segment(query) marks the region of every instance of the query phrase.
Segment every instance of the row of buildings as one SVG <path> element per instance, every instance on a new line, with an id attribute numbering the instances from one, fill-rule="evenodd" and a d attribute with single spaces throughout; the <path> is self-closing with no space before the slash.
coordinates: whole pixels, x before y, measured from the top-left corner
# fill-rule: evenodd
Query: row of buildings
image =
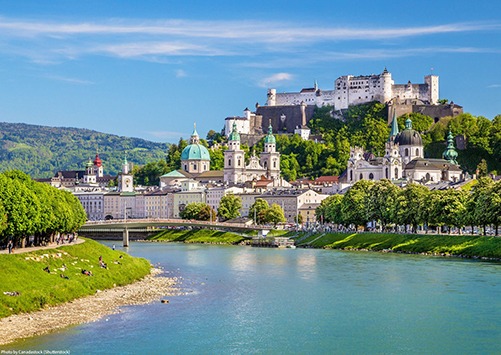
<path id="1" fill-rule="evenodd" d="M 314 89 L 293 93 L 278 94 L 272 89 L 269 93 L 266 108 L 281 113 L 277 120 L 270 119 L 266 131 L 260 120 L 264 117 L 246 110 L 243 119 L 226 118 L 226 129 L 228 133 L 227 148 L 224 152 L 224 167 L 221 171 L 211 170 L 211 156 L 209 151 L 201 142 L 195 126 L 188 146 L 181 152 L 181 168 L 161 176 L 159 187 L 134 187 L 134 179 L 128 161 L 124 159 L 121 173 L 116 177 L 105 175 L 102 162 L 97 153 L 93 161 L 89 160 L 84 171 L 59 172 L 49 181 L 53 186 L 69 189 L 79 198 L 90 220 L 137 218 L 179 218 L 181 212 L 189 203 L 204 202 L 217 209 L 223 196 L 230 193 L 240 197 L 242 201 L 241 216 L 247 216 L 250 208 L 257 198 L 262 198 L 270 204 L 276 203 L 281 206 L 288 222 L 293 223 L 299 213 L 305 223 L 316 221 L 315 208 L 330 194 L 341 193 L 361 179 L 373 180 L 388 179 L 402 185 L 413 181 L 433 186 L 440 184 L 457 183 L 465 178 L 456 161 L 457 155 L 451 134 L 442 159 L 425 159 L 423 142 L 419 133 L 412 128 L 412 121 L 407 119 L 404 130 L 399 132 L 396 118 L 398 111 L 394 106 L 392 111 L 391 132 L 386 143 L 384 156 L 378 157 L 358 147 L 351 147 L 347 170 L 339 177 L 320 177 L 315 181 L 299 180 L 292 184 L 282 179 L 280 171 L 280 153 L 277 149 L 274 132 L 289 129 L 288 115 L 297 109 L 299 122 L 293 131 L 308 140 L 309 132 L 306 124 L 316 106 L 330 105 L 338 109 L 344 109 L 350 105 L 373 101 L 390 102 L 396 98 L 403 100 L 422 100 L 428 105 L 436 105 L 438 100 L 438 76 L 426 75 L 424 84 L 395 85 L 389 72 L 385 69 L 381 75 L 359 76 L 343 76 L 336 80 L 334 90 L 320 91 L 316 84 Z M 241 145 L 242 137 L 248 135 L 259 120 L 261 126 L 259 138 L 264 138 L 264 150 L 257 156 L 254 151 L 247 161 Z M 111 179 L 117 179 L 116 187 L 108 187 Z"/>

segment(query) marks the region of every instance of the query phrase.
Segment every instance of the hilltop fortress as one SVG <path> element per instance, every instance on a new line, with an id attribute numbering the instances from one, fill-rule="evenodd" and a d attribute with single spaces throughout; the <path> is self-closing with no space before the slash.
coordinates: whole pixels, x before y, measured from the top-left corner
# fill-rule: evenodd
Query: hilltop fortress
<path id="1" fill-rule="evenodd" d="M 270 123 L 276 133 L 301 133 L 313 115 L 315 107 L 332 106 L 334 115 L 350 106 L 378 101 L 387 105 L 390 112 L 400 115 L 407 113 L 418 112 L 432 117 L 437 121 L 441 117 L 458 115 L 462 113 L 462 107 L 453 103 L 439 104 L 439 77 L 435 75 L 425 75 L 424 83 L 414 84 L 409 81 L 405 84 L 395 84 L 390 72 L 385 68 L 381 74 L 363 75 L 359 76 L 347 75 L 335 79 L 333 90 L 321 90 L 316 83 L 313 88 L 304 88 L 298 92 L 277 93 L 276 89 L 268 89 L 266 105 L 256 104 L 256 112 L 251 112 L 247 107 L 244 111 L 244 115 L 240 117 L 226 117 L 225 122 L 225 131 L 228 136 L 232 130 L 233 123 L 236 123 L 238 131 L 244 137 L 248 135 L 249 143 L 252 143 L 254 135 L 263 135 Z M 390 124 L 390 119 L 392 115 L 388 115 Z"/>
<path id="2" fill-rule="evenodd" d="M 333 90 L 321 91 L 316 83 L 314 88 L 304 89 L 296 93 L 277 93 L 275 89 L 268 89 L 268 95 L 267 106 L 276 106 L 299 105 L 303 102 L 309 105 L 315 105 L 319 107 L 328 105 L 334 107 L 335 110 L 347 109 L 350 105 L 356 105 L 374 101 L 385 103 L 389 102 L 394 99 L 405 100 L 418 100 L 426 104 L 434 105 L 438 103 L 439 95 L 439 77 L 435 75 L 425 75 L 423 84 L 412 84 L 410 81 L 406 84 L 395 84 L 391 74 L 386 69 L 380 74 L 375 74 L 360 76 L 345 75 L 336 79 Z"/>

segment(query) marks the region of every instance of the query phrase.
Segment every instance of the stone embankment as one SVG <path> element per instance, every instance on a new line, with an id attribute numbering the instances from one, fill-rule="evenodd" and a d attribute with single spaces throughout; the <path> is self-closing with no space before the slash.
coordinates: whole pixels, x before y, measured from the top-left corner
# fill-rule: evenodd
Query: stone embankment
<path id="1" fill-rule="evenodd" d="M 119 312 L 121 306 L 144 304 L 160 300 L 165 297 L 182 294 L 180 289 L 176 287 L 177 279 L 164 277 L 162 269 L 154 268 L 151 274 L 135 283 L 98 292 L 94 295 L 74 300 L 64 304 L 27 314 L 19 314 L 0 319 L 0 345 L 8 344 L 16 340 L 44 334 L 73 325 L 95 321 L 107 315 Z"/>

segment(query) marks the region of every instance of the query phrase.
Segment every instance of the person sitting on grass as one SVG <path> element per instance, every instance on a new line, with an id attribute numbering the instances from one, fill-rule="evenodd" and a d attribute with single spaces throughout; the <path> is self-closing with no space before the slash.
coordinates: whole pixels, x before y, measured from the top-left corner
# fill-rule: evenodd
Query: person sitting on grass
<path id="1" fill-rule="evenodd" d="M 83 269 L 82 272 L 82 274 L 89 276 L 93 276 L 92 272 L 88 270 Z"/>
<path id="2" fill-rule="evenodd" d="M 47 266 L 42 270 L 48 273 L 50 273 L 50 269 L 49 266 Z"/>

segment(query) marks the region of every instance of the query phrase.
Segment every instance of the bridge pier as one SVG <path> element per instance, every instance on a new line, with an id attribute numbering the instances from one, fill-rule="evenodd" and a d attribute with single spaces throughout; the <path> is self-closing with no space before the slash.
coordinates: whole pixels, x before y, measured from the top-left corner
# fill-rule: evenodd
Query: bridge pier
<path id="1" fill-rule="evenodd" d="M 123 231 L 123 247 L 128 247 L 129 245 L 129 231 L 126 226 L 125 229 Z"/>

